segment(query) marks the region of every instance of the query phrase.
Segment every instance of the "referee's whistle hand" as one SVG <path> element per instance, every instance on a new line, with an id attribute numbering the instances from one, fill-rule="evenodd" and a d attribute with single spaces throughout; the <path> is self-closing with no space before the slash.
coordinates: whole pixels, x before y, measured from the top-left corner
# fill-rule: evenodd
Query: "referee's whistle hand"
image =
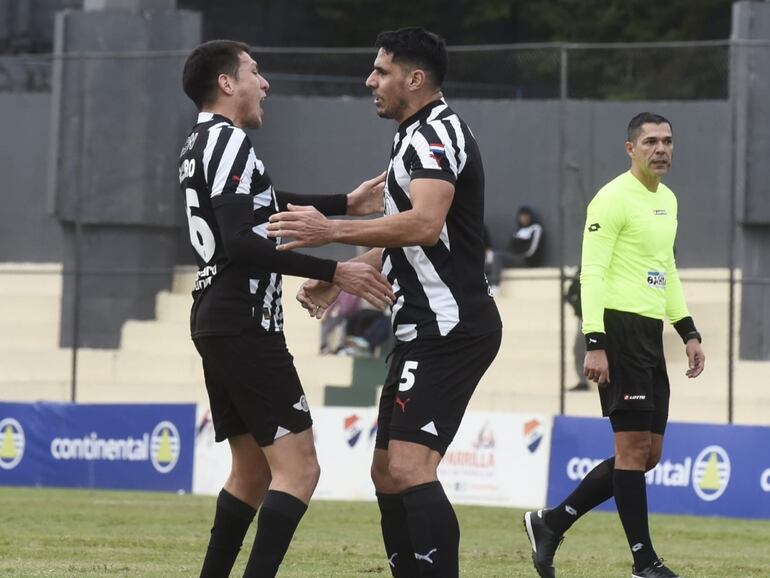
<path id="1" fill-rule="evenodd" d="M 609 383 L 610 379 L 608 363 L 606 352 L 602 349 L 587 351 L 584 361 L 584 374 L 586 378 L 597 383 L 597 385 L 601 387 Z"/>
<path id="2" fill-rule="evenodd" d="M 689 368 L 686 372 L 686 376 L 689 378 L 696 378 L 703 372 L 705 365 L 705 355 L 700 343 L 697 339 L 690 339 L 686 345 L 686 356 L 687 354 Z"/>

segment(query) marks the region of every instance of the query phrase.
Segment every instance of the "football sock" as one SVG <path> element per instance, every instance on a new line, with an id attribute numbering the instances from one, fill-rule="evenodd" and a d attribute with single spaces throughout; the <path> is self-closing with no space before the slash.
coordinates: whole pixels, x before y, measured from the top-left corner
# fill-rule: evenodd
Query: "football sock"
<path id="1" fill-rule="evenodd" d="M 602 462 L 592 469 L 570 495 L 559 505 L 546 513 L 544 520 L 548 527 L 559 535 L 563 534 L 583 515 L 613 496 L 613 475 L 615 458 L 613 457 Z"/>
<path id="2" fill-rule="evenodd" d="M 398 578 L 411 578 L 418 575 L 417 565 L 409 534 L 409 528 L 407 518 L 407 513 L 400 494 L 387 494 L 377 492 L 377 499 L 381 515 L 381 528 L 390 570 L 393 577 Z"/>
<path id="3" fill-rule="evenodd" d="M 409 532 L 419 573 L 415 576 L 433 576 L 445 578 L 457 578 L 459 574 L 459 565 L 458 556 L 460 532 L 459 525 L 453 509 L 439 481 L 434 481 L 407 489 L 402 493 L 403 503 L 407 513 Z"/>
<path id="4" fill-rule="evenodd" d="M 214 521 L 208 546 L 200 576 L 202 578 L 220 578 L 224 576 L 228 576 L 239 552 L 245 535 L 257 511 L 249 505 L 235 497 L 223 488 L 218 495 Z"/>
<path id="5" fill-rule="evenodd" d="M 297 498 L 285 492 L 269 490 L 266 495 L 259 512 L 256 537 L 243 578 L 273 578 L 276 574 L 298 525 L 307 508 L 306 504 Z"/>
<path id="6" fill-rule="evenodd" d="M 648 523 L 646 484 L 644 472 L 614 469 L 614 495 L 618 511 L 634 560 L 634 566 L 640 570 L 649 566 L 657 557 L 651 542 Z"/>

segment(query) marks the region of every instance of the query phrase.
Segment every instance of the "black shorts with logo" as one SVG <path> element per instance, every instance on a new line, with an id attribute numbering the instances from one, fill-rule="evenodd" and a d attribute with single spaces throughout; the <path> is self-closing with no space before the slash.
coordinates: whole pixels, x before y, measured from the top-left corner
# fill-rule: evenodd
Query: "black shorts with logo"
<path id="1" fill-rule="evenodd" d="M 435 450 L 443 455 L 454 438 L 471 397 L 479 381 L 494 359 L 500 347 L 502 330 L 498 329 L 491 333 L 479 336 L 453 336 L 433 338 L 398 343 L 393 350 L 389 369 L 380 399 L 376 448 L 387 449 L 390 439 L 417 443 Z"/>
<path id="2" fill-rule="evenodd" d="M 628 412 L 649 412 L 653 432 L 662 434 L 668 418 L 670 386 L 665 362 L 662 337 L 663 321 L 642 316 L 632 313 L 608 309 L 604 313 L 610 383 L 599 389 L 603 416 L 617 415 L 618 419 L 612 421 L 616 431 L 632 431 L 640 428 L 631 424 L 639 421 L 619 419 Z M 629 423 L 625 428 L 622 423 Z"/>
<path id="3" fill-rule="evenodd" d="M 256 330 L 248 330 L 239 335 L 208 336 L 193 338 L 195 345 L 202 359 L 216 442 L 241 434 L 251 433 L 259 445 L 263 447 L 272 444 L 274 440 L 290 432 L 299 433 L 311 427 L 312 421 L 307 402 L 291 355 L 288 351 L 283 333 L 269 333 Z"/>

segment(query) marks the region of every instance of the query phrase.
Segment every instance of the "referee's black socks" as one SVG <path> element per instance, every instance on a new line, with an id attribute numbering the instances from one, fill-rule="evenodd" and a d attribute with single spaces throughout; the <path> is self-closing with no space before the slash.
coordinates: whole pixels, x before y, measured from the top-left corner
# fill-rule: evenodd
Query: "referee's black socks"
<path id="1" fill-rule="evenodd" d="M 200 576 L 202 578 L 220 578 L 229 574 L 240 550 L 245 535 L 257 511 L 222 488 L 218 497 L 214 522 L 209 543 Z"/>
<path id="2" fill-rule="evenodd" d="M 548 511 L 545 517 L 545 524 L 558 535 L 562 535 L 583 515 L 613 496 L 613 477 L 615 458 L 613 457 L 602 462 L 592 469 L 570 495 L 558 506 Z"/>
<path id="3" fill-rule="evenodd" d="M 453 509 L 439 481 L 434 481 L 409 488 L 401 493 L 407 514 L 410 537 L 418 570 L 417 576 L 432 576 L 444 578 L 457 578 L 459 574 L 459 565 L 458 556 L 460 532 L 458 522 Z"/>
<path id="4" fill-rule="evenodd" d="M 619 515 L 633 556 L 635 568 L 640 570 L 648 567 L 656 560 L 657 556 L 652 546 L 649 530 L 647 504 L 646 481 L 643 471 L 625 470 L 614 469 L 614 495 Z"/>
<path id="5" fill-rule="evenodd" d="M 271 578 L 275 577 L 297 527 L 307 508 L 306 504 L 297 498 L 285 492 L 269 490 L 265 496 L 259 512 L 256 536 L 243 578 Z"/>
<path id="6" fill-rule="evenodd" d="M 377 500 L 381 515 L 381 528 L 390 572 L 394 578 L 412 578 L 418 575 L 418 571 L 410 536 L 406 510 L 404 506 L 401 494 L 388 494 L 376 492 Z"/>

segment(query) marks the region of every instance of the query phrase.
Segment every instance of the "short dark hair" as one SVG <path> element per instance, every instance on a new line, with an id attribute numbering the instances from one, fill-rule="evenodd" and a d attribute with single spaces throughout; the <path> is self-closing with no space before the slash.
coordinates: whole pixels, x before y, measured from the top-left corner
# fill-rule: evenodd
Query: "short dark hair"
<path id="1" fill-rule="evenodd" d="M 425 70 L 433 83 L 437 88 L 441 87 L 447 72 L 448 62 L 448 57 L 445 40 L 439 35 L 419 27 L 408 27 L 393 31 L 384 31 L 378 34 L 374 45 L 392 55 L 393 62 L 414 65 Z"/>
<path id="2" fill-rule="evenodd" d="M 658 124 L 662 124 L 666 123 L 673 130 L 671 122 L 663 116 L 648 112 L 643 112 L 634 116 L 628 124 L 627 133 L 628 142 L 633 142 L 638 138 L 642 125 L 647 123 Z"/>
<path id="3" fill-rule="evenodd" d="M 212 40 L 204 43 L 195 48 L 186 60 L 183 71 L 183 88 L 185 93 L 195 104 L 199 110 L 214 99 L 219 75 L 226 74 L 237 77 L 241 52 L 250 53 L 250 46 L 246 43 L 228 40 Z"/>

